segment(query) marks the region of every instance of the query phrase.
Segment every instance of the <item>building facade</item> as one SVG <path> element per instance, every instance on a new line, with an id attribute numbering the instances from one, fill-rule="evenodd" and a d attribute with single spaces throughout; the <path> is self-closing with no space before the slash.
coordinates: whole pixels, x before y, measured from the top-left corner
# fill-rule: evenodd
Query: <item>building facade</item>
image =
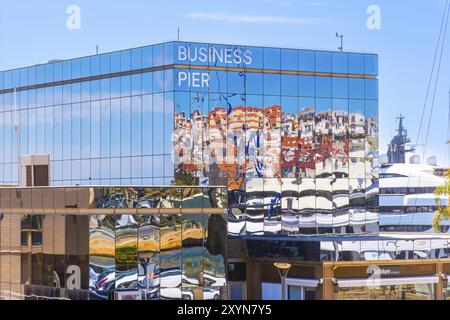
<path id="1" fill-rule="evenodd" d="M 181 187 L 158 188 L 120 187 L 69 187 L 65 188 L 47 188 L 1 189 L 0 244 L 1 251 L 0 296 L 2 300 L 33 299 L 120 300 L 197 299 L 227 299 L 226 264 L 226 190 L 214 187 L 205 188 Z"/>
<path id="2" fill-rule="evenodd" d="M 432 266 L 414 279 L 406 270 L 380 284 L 400 286 L 397 291 L 407 293 L 378 296 L 399 298 L 414 296 L 416 283 L 434 288 L 423 296 L 442 298 L 444 266 L 447 260 L 447 237 L 412 239 L 379 234 L 378 103 L 378 56 L 369 54 L 182 42 L 167 43 L 0 72 L 0 184 L 21 187 L 1 189 L 1 292 L 4 299 L 74 298 L 79 299 L 254 299 L 277 298 L 275 261 L 286 261 L 293 265 L 288 289 L 290 299 L 364 298 L 372 286 L 361 282 L 361 271 L 374 260 L 379 265 L 412 263 L 416 259 L 427 259 Z M 363 269 L 353 272 L 349 268 L 357 265 Z M 333 273 L 337 264 L 345 271 Z"/>

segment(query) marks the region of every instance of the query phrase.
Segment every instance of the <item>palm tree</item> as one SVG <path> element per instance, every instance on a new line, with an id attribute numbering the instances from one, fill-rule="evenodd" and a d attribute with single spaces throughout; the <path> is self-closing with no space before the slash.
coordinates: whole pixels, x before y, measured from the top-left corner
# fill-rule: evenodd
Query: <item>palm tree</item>
<path id="1" fill-rule="evenodd" d="M 433 227 L 436 233 L 440 231 L 440 225 L 442 221 L 450 219 L 450 169 L 444 174 L 445 179 L 445 183 L 441 186 L 436 188 L 434 193 L 435 197 L 435 201 L 438 208 L 433 218 Z M 442 201 L 443 197 L 447 197 L 447 205 L 443 205 Z"/>

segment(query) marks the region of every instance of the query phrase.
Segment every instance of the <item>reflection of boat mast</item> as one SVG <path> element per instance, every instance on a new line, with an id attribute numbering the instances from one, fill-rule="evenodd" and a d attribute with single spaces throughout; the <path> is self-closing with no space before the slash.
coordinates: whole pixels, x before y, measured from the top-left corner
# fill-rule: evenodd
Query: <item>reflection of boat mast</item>
<path id="1" fill-rule="evenodd" d="M 396 119 L 399 121 L 399 126 L 397 130 L 398 134 L 393 138 L 388 146 L 388 150 L 387 154 L 389 163 L 405 163 L 405 159 L 406 153 L 416 150 L 412 147 L 410 149 L 406 149 L 406 145 L 412 141 L 407 134 L 407 130 L 403 126 L 403 121 L 405 117 L 401 115 Z"/>

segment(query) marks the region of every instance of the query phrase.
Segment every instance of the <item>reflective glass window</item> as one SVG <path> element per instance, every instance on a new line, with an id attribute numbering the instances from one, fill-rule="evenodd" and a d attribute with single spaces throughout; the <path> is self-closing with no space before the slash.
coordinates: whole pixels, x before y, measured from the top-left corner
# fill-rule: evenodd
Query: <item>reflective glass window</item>
<path id="1" fill-rule="evenodd" d="M 141 48 L 131 49 L 131 68 L 134 70 L 143 68 L 142 67 L 142 50 Z"/>
<path id="2" fill-rule="evenodd" d="M 333 98 L 348 98 L 349 93 L 348 92 L 348 78 L 344 78 L 334 77 L 333 76 L 332 85 Z"/>
<path id="3" fill-rule="evenodd" d="M 332 72 L 335 73 L 348 73 L 349 69 L 349 56 L 347 53 L 339 52 L 333 52 L 332 55 Z"/>
<path id="4" fill-rule="evenodd" d="M 72 77 L 70 78 L 75 79 L 76 79 L 80 77 L 81 73 L 81 60 L 79 59 L 73 59 L 71 62 L 72 66 L 71 67 Z"/>
<path id="5" fill-rule="evenodd" d="M 131 50 L 125 50 L 120 52 L 120 70 L 121 72 L 125 72 L 131 70 Z"/>
<path id="6" fill-rule="evenodd" d="M 376 55 L 365 55 L 365 73 L 369 75 L 378 75 L 378 56 Z"/>
<path id="7" fill-rule="evenodd" d="M 364 79 L 354 79 L 350 78 L 349 81 L 349 98 L 354 99 L 364 99 L 365 88 L 364 87 Z"/>
<path id="8" fill-rule="evenodd" d="M 331 52 L 316 51 L 315 54 L 315 71 L 318 72 L 332 72 L 332 61 Z"/>
<path id="9" fill-rule="evenodd" d="M 281 51 L 280 49 L 270 48 L 264 48 L 264 69 L 267 69 L 280 70 L 281 64 Z"/>
<path id="10" fill-rule="evenodd" d="M 330 77 L 316 77 L 316 96 L 319 97 L 331 97 L 332 95 L 332 78 Z"/>
<path id="11" fill-rule="evenodd" d="M 298 87 L 299 87 L 297 82 L 298 78 L 298 76 L 294 75 L 281 75 L 281 94 L 287 96 L 297 96 L 298 94 Z"/>
<path id="12" fill-rule="evenodd" d="M 365 98 L 367 99 L 371 99 L 375 100 L 378 99 L 378 80 L 376 79 L 365 79 Z"/>
<path id="13" fill-rule="evenodd" d="M 294 71 L 298 69 L 298 52 L 297 50 L 287 49 L 281 49 L 281 69 L 284 70 L 289 70 Z"/>
<path id="14" fill-rule="evenodd" d="M 263 94 L 263 75 L 260 73 L 255 73 L 250 72 L 246 73 L 246 92 L 249 94 Z"/>
<path id="15" fill-rule="evenodd" d="M 352 74 L 364 74 L 365 70 L 365 56 L 362 54 L 349 54 L 349 73 Z"/>
<path id="16" fill-rule="evenodd" d="M 280 75 L 276 74 L 264 74 L 264 94 L 269 95 L 280 95 L 280 87 L 281 83 Z"/>

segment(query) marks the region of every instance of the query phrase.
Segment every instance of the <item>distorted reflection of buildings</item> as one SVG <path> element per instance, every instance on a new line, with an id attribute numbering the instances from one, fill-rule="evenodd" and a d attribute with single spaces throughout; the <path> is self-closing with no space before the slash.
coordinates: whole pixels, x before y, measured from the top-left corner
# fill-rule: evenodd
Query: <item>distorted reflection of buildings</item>
<path id="1" fill-rule="evenodd" d="M 144 300 L 169 299 L 213 299 L 226 298 L 225 264 L 226 258 L 226 218 L 224 211 L 226 204 L 226 189 L 210 187 L 206 189 L 191 188 L 142 188 L 81 187 L 69 188 L 1 189 L 1 224 L 1 299 L 135 299 Z"/>
<path id="2" fill-rule="evenodd" d="M 273 262 L 292 263 L 285 290 L 289 299 L 406 298 L 443 298 L 448 250 L 446 236 L 417 236 L 379 233 L 378 56 L 371 54 L 181 42 L 168 42 L 155 45 L 0 72 L 0 183 L 6 186 L 20 186 L 1 189 L 1 263 L 0 290 L 2 299 L 267 299 L 281 297 L 280 280 Z M 378 274 L 381 285 L 375 288 L 366 279 Z M 395 288 L 388 293 L 383 286 Z M 373 263 L 382 269 L 373 271 Z"/>

